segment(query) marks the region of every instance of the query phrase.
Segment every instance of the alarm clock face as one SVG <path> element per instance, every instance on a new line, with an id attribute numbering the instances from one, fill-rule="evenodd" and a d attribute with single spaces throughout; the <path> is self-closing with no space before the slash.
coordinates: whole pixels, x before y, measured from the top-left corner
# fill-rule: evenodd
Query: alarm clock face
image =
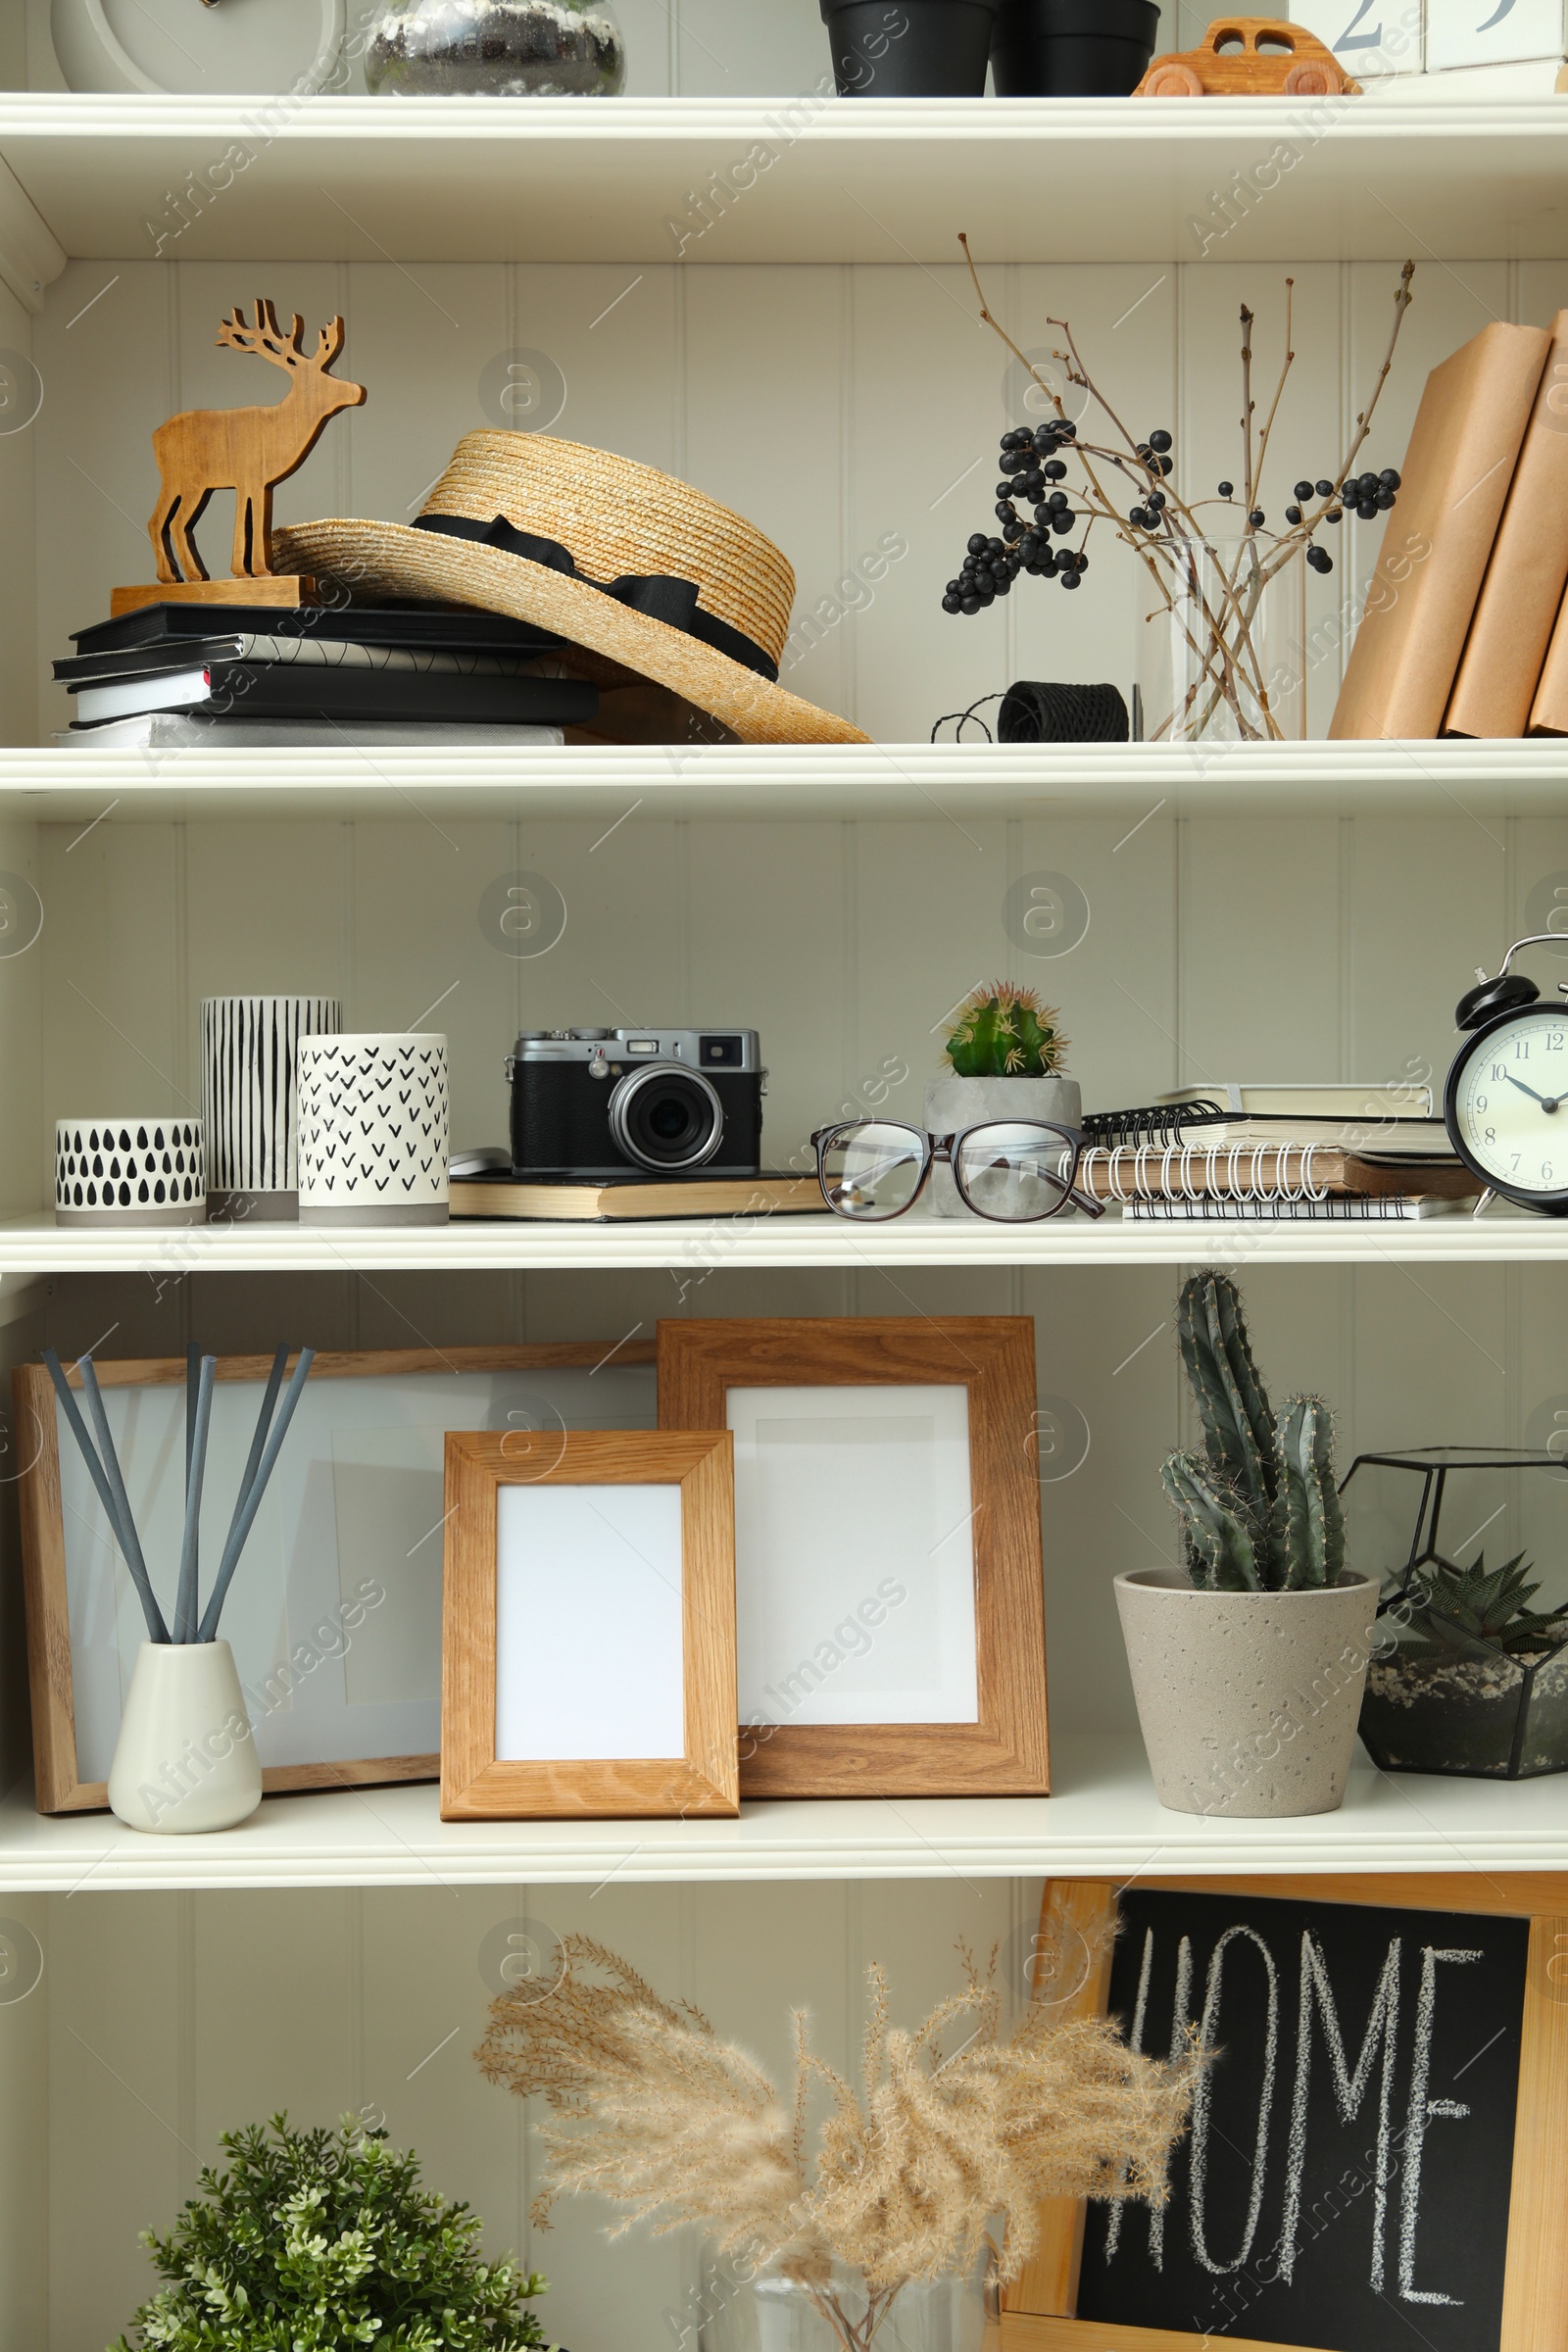
<path id="1" fill-rule="evenodd" d="M 1452 1141 L 1473 1171 L 1506 1196 L 1546 1208 L 1568 1203 L 1568 1005 L 1540 1004 L 1510 1014 L 1472 1041 L 1452 1067 L 1446 1107 Z"/>

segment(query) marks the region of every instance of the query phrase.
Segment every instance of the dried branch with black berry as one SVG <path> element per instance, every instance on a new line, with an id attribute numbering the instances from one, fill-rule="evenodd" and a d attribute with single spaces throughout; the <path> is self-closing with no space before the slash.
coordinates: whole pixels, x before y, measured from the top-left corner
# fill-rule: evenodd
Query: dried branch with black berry
<path id="1" fill-rule="evenodd" d="M 1263 479 L 1280 404 L 1296 358 L 1292 340 L 1293 279 L 1286 279 L 1285 349 L 1278 381 L 1259 431 L 1252 386 L 1252 312 L 1242 306 L 1242 495 L 1228 478 L 1219 482 L 1216 497 L 1189 501 L 1173 486 L 1173 435 L 1161 427 L 1137 440 L 1089 374 L 1066 320 L 1049 319 L 1067 346 L 1052 355 L 1099 417 L 1103 441 L 1082 434 L 1055 392 L 989 311 L 966 236 L 959 235 L 981 316 L 1037 384 L 1054 412 L 1036 430 L 1012 429 L 1002 436 L 996 513 L 1001 535 L 971 535 L 958 575 L 948 582 L 942 601 L 945 612 L 974 615 L 1007 594 L 1018 575 L 1056 579 L 1067 592 L 1079 589 L 1088 566 L 1087 542 L 1097 521 L 1105 524 L 1142 562 L 1156 599 L 1148 618 L 1168 614 L 1186 657 L 1180 696 L 1153 733 L 1170 741 L 1200 735 L 1217 716 L 1245 739 L 1280 737 L 1258 629 L 1263 591 L 1299 557 L 1316 572 L 1332 572 L 1335 562 L 1322 538 L 1349 513 L 1366 521 L 1393 510 L 1401 480 L 1396 468 L 1353 473 L 1392 366 L 1415 272 L 1411 261 L 1400 271 L 1387 351 L 1343 461 L 1333 471 L 1298 481 L 1279 529 L 1270 525 Z M 1082 481 L 1069 485 L 1069 459 L 1081 471 Z"/>

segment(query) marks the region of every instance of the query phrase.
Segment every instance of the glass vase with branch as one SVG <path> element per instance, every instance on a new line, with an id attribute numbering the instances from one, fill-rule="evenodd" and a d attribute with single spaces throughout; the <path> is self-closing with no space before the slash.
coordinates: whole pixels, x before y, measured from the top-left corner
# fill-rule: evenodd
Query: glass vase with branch
<path id="1" fill-rule="evenodd" d="M 981 318 L 1039 387 L 1051 411 L 1037 429 L 1011 428 L 1001 439 L 996 516 L 1001 534 L 972 534 L 958 575 L 947 583 L 942 603 L 949 613 L 975 615 L 1008 593 L 1019 575 L 1054 579 L 1069 593 L 1082 587 L 1089 564 L 1088 544 L 1097 523 L 1108 529 L 1142 564 L 1154 599 L 1143 626 L 1157 633 L 1165 675 L 1146 704 L 1144 734 L 1149 741 L 1189 742 L 1220 736 L 1249 741 L 1282 740 L 1281 707 L 1294 693 L 1304 698 L 1305 647 L 1280 648 L 1268 605 L 1284 581 L 1299 589 L 1301 564 L 1323 575 L 1336 568 L 1325 539 L 1349 514 L 1367 521 L 1393 511 L 1401 483 L 1396 468 L 1355 471 L 1392 366 L 1411 293 L 1414 264 L 1405 262 L 1396 286 L 1387 349 L 1343 459 L 1334 469 L 1297 481 L 1280 527 L 1271 526 L 1263 483 L 1281 405 L 1294 365 L 1292 278 L 1285 280 L 1285 347 L 1277 380 L 1261 422 L 1254 394 L 1253 311 L 1241 306 L 1241 486 L 1222 478 L 1213 497 L 1188 499 L 1174 484 L 1173 434 L 1159 427 L 1138 440 L 1093 378 L 1066 319 L 1048 319 L 1066 345 L 1051 354 L 1088 410 L 1096 411 L 1102 438 L 1092 438 L 1068 416 L 1061 397 L 991 313 L 966 235 L 959 235 Z M 1069 488 L 1070 463 L 1083 478 Z"/>

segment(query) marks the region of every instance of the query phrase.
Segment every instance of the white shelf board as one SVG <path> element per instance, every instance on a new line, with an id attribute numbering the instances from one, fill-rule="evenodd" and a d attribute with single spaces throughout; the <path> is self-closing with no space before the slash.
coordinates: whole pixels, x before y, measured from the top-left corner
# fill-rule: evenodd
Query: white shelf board
<path id="1" fill-rule="evenodd" d="M 985 817 L 1108 816 L 1135 823 L 1152 816 L 1396 813 L 1486 821 L 1507 815 L 1559 815 L 1568 808 L 1568 741 L 1066 746 L 935 745 L 571 748 L 508 753 L 461 748 L 179 751 L 0 750 L 0 816 L 78 824 L 177 819 L 417 820 L 514 815 L 640 823 L 661 819 L 918 819 L 955 822 Z"/>
<path id="2" fill-rule="evenodd" d="M 228 1833 L 178 1838 L 137 1835 L 105 1814 L 39 1818 L 24 1783 L 0 1805 L 0 1892 L 264 1887 L 333 1885 L 451 1887 L 466 1884 L 576 1884 L 873 1878 L 1196 1875 L 1568 1869 L 1568 1804 L 1558 1778 L 1508 1784 L 1386 1775 L 1358 1762 L 1342 1812 L 1282 1821 L 1222 1820 L 1172 1812 L 1158 1805 L 1139 1740 L 1091 1735 L 1052 1742 L 1055 1792 L 1051 1798 L 780 1801 L 748 1805 L 737 1821 L 441 1824 L 431 1786 L 269 1798 L 251 1821 Z"/>
<path id="3" fill-rule="evenodd" d="M 1436 250 L 1447 259 L 1554 257 L 1568 247 L 1568 200 L 1561 165 L 1568 97 L 1242 99 L 1181 104 L 1127 100 L 839 101 L 815 91 L 780 99 L 549 101 L 337 98 L 168 100 L 10 92 L 0 99 L 0 157 L 67 254 L 94 258 L 487 260 L 956 263 L 959 227 L 986 260 L 1197 260 L 1207 220 L 1224 260 L 1384 259 Z M 736 192 L 683 247 L 668 223 L 702 226 L 688 203 L 716 173 Z M 1215 210 L 1239 172 L 1255 189 L 1238 218 Z M 774 159 L 736 191 L 735 169 L 760 148 Z M 1297 159 L 1258 188 L 1255 176 L 1283 147 Z"/>
<path id="4" fill-rule="evenodd" d="M 1410 1223 L 1144 1225 L 1125 1221 L 1113 1210 L 1098 1221 L 1071 1215 L 1027 1229 L 971 1224 L 915 1211 L 879 1229 L 861 1229 L 826 1213 L 727 1220 L 691 1219 L 613 1223 L 457 1222 L 444 1227 L 324 1229 L 277 1224 L 128 1232 L 58 1229 L 50 1212 L 0 1224 L 0 1285 L 44 1275 L 172 1274 L 558 1270 L 807 1268 L 1179 1265 L 1218 1258 L 1249 1264 L 1340 1263 L 1386 1264 L 1540 1263 L 1568 1257 L 1568 1222 L 1494 1207 L 1480 1220 L 1463 1211 Z"/>

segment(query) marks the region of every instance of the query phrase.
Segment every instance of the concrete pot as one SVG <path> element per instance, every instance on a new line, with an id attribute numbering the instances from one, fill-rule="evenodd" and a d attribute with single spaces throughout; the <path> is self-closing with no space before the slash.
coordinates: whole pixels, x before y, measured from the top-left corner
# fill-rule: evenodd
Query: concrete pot
<path id="1" fill-rule="evenodd" d="M 197 1834 L 231 1828 L 254 1813 L 262 1797 L 261 1768 L 229 1643 L 221 1640 L 184 1644 L 142 1642 L 138 1649 L 108 1782 L 109 1806 L 127 1827 L 147 1833 Z"/>
<path id="2" fill-rule="evenodd" d="M 1234 1818 L 1297 1817 L 1336 1810 L 1345 1798 L 1379 1593 L 1376 1580 L 1346 1573 L 1336 1588 L 1283 1592 L 1215 1592 L 1195 1589 L 1181 1571 L 1158 1569 L 1117 1575 L 1116 1594 L 1143 1736 L 1160 1803 L 1173 1810 Z"/>
<path id="3" fill-rule="evenodd" d="M 1032 1077 L 961 1077 L 948 1070 L 927 1081 L 922 1117 L 927 1130 L 935 1134 L 956 1133 L 991 1121 L 1037 1121 L 1076 1128 L 1082 1119 L 1081 1091 L 1077 1082 L 1059 1075 Z M 931 1199 L 937 1215 L 982 1222 L 959 1197 L 950 1166 L 939 1161 L 931 1172 Z M 1057 1213 L 1066 1217 L 1077 1213 L 1070 1205 Z"/>

